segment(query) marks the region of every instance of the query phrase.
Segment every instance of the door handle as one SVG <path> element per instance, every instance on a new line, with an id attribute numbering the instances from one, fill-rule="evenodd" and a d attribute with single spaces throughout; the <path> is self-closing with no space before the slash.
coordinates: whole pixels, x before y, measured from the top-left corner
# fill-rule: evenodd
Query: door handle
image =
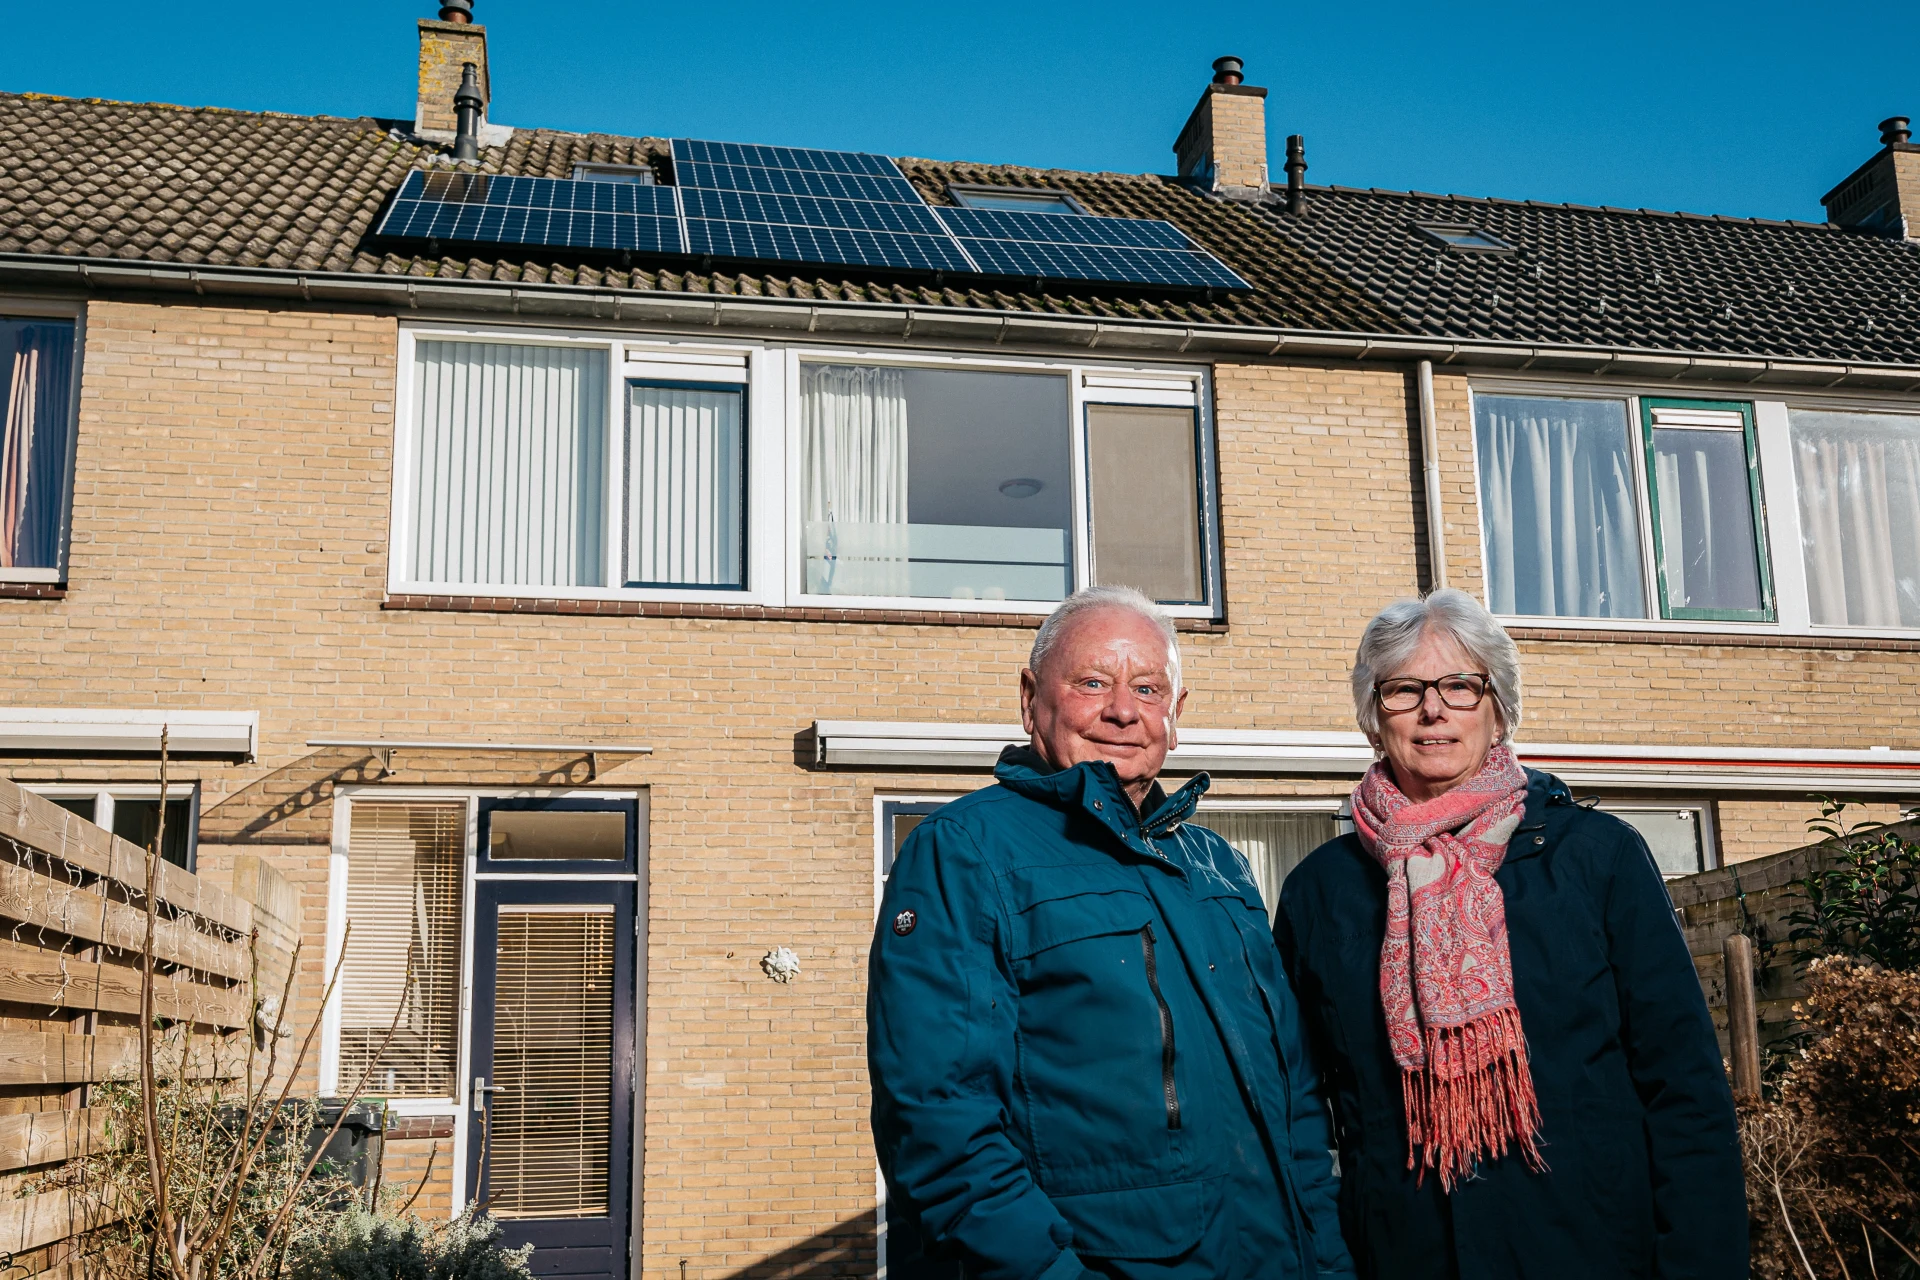
<path id="1" fill-rule="evenodd" d="M 491 1093 L 504 1091 L 506 1086 L 488 1085 L 484 1076 L 475 1076 L 473 1085 L 474 1101 L 473 1110 L 483 1113 L 487 1110 L 487 1098 Z"/>

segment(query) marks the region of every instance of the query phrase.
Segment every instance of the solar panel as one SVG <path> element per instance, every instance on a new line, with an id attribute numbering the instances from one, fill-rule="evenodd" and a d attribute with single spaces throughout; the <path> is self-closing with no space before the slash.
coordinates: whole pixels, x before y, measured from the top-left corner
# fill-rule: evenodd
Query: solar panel
<path id="1" fill-rule="evenodd" d="M 940 208 L 934 212 L 984 273 L 1030 278 L 1246 289 L 1251 286 L 1208 253 L 1195 246 L 1177 227 L 1167 221 L 968 208 Z"/>
<path id="2" fill-rule="evenodd" d="M 407 239 L 620 251 L 752 262 L 834 265 L 1017 278 L 1245 290 L 1248 284 L 1166 221 L 1062 213 L 929 206 L 890 158 L 873 154 L 677 139 L 672 142 L 675 186 L 596 182 L 441 170 L 411 172 L 378 227 L 378 234 Z"/>
<path id="3" fill-rule="evenodd" d="M 676 184 L 681 192 L 689 252 L 721 258 L 972 273 L 973 265 L 890 158 L 870 154 L 677 139 L 672 142 Z"/>
<path id="4" fill-rule="evenodd" d="M 381 223 L 377 234 L 402 238 L 677 254 L 685 252 L 674 190 L 670 187 L 439 171 L 415 171 L 409 175 Z"/>

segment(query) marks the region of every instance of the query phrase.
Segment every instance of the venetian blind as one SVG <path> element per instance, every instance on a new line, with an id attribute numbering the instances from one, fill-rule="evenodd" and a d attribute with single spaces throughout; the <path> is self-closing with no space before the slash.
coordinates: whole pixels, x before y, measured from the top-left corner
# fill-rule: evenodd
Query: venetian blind
<path id="1" fill-rule="evenodd" d="M 494 1019 L 493 1092 L 489 1106 L 487 1163 L 489 1212 L 507 1218 L 597 1217 L 607 1213 L 613 1019 L 614 916 L 611 908 L 501 908 L 499 919 Z"/>
<path id="2" fill-rule="evenodd" d="M 459 804 L 367 803 L 352 806 L 349 840 L 346 915 L 351 926 L 340 976 L 339 1088 L 349 1089 L 372 1063 L 368 1092 L 385 1097 L 452 1097 L 456 1072 L 465 809 Z M 379 1048 L 392 1026 L 394 1037 L 383 1054 Z"/>

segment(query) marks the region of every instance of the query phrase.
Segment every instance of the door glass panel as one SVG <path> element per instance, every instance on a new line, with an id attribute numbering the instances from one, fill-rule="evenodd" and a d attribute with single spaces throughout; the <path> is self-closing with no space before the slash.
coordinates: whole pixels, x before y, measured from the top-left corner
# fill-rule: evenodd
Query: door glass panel
<path id="1" fill-rule="evenodd" d="M 494 1018 L 493 1091 L 488 1107 L 485 1161 L 490 1213 L 507 1219 L 602 1217 L 609 1212 L 608 1193 L 613 1016 L 614 915 L 611 908 L 530 909 L 502 906 L 499 917 Z"/>
<path id="2" fill-rule="evenodd" d="M 1328 812 L 1270 811 L 1227 811 L 1201 809 L 1192 820 L 1220 835 L 1247 859 L 1271 919 L 1277 911 L 1281 884 L 1289 873 L 1314 849 L 1339 835 L 1335 814 Z"/>
<path id="3" fill-rule="evenodd" d="M 488 856 L 492 860 L 570 860 L 623 861 L 626 855 L 627 814 L 621 810 L 566 811 L 495 809 L 489 815 L 490 831 Z"/>
<path id="4" fill-rule="evenodd" d="M 1726 413 L 1728 426 L 1665 425 L 1666 413 L 1656 408 L 1651 436 L 1660 562 L 1667 610 L 1709 610 L 1718 613 L 1760 613 L 1765 607 L 1761 583 L 1746 435 L 1740 413 Z M 1692 419 L 1709 416 L 1703 412 L 1686 415 Z"/>
<path id="5" fill-rule="evenodd" d="M 1204 600 L 1195 417 L 1189 408 L 1095 405 L 1088 407 L 1088 466 L 1092 527 L 1093 579 L 1099 585 L 1131 586 L 1162 603 L 1198 603 Z"/>

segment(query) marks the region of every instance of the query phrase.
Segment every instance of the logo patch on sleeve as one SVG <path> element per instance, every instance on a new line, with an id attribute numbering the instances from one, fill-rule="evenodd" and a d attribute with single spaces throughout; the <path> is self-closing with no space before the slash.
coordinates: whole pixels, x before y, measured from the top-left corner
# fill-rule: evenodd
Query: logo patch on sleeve
<path id="1" fill-rule="evenodd" d="M 912 933 L 917 926 L 917 917 L 914 911 L 910 909 L 904 909 L 897 914 L 892 924 L 893 933 L 903 937 Z"/>

